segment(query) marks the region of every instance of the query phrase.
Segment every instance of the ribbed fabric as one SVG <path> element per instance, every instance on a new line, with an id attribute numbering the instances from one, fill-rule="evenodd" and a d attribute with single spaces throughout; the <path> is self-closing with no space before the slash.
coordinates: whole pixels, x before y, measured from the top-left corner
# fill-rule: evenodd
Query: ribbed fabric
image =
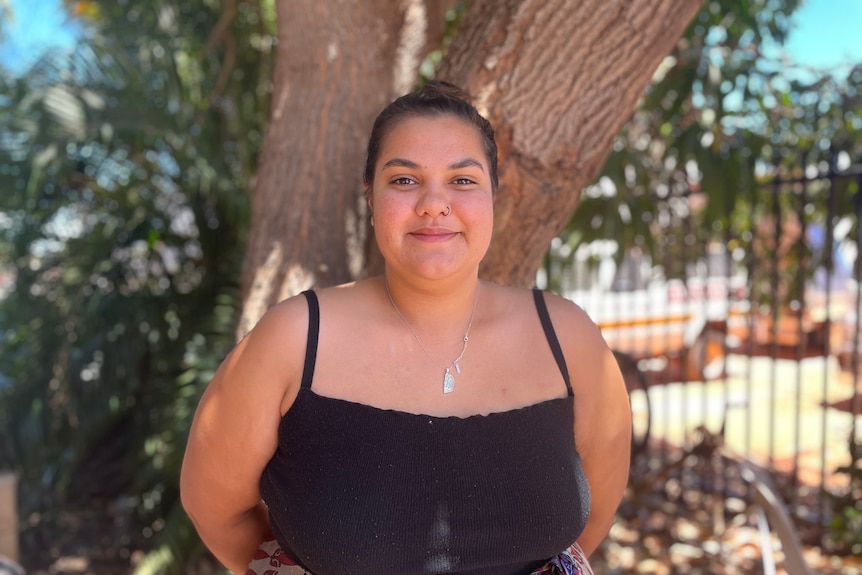
<path id="1" fill-rule="evenodd" d="M 410 414 L 317 395 L 307 381 L 279 426 L 279 447 L 264 471 L 260 488 L 269 509 L 273 530 L 282 548 L 315 575 L 412 575 L 442 573 L 478 575 L 528 574 L 574 542 L 583 530 L 589 511 L 589 490 L 573 440 L 573 396 L 569 396 L 510 411 L 462 418 Z"/>

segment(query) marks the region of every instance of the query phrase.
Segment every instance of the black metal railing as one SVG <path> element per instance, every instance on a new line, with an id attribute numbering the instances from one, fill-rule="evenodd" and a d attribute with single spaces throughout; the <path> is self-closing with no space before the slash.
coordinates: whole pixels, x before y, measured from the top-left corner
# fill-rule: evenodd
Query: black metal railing
<path id="1" fill-rule="evenodd" d="M 683 185 L 654 197 L 655 253 L 629 248 L 613 274 L 596 273 L 612 257 L 582 245 L 575 254 L 571 272 L 559 290 L 591 314 L 615 352 L 631 392 L 635 415 L 634 455 L 643 458 L 641 477 L 673 478 L 674 489 L 667 496 L 684 503 L 688 489 L 705 495 L 697 504 L 726 506 L 730 498 L 743 497 L 725 456 L 730 451 L 770 469 L 806 540 L 823 542 L 826 525 L 835 513 L 833 492 L 846 489 L 850 474 L 837 471 L 843 467 L 858 468 L 862 400 L 859 380 L 862 322 L 862 157 L 851 163 L 849 154 L 831 150 L 823 154 L 805 153 L 791 167 L 777 159 L 767 170 L 775 176 L 737 194 L 721 218 L 702 206 L 706 198 L 699 186 Z"/>

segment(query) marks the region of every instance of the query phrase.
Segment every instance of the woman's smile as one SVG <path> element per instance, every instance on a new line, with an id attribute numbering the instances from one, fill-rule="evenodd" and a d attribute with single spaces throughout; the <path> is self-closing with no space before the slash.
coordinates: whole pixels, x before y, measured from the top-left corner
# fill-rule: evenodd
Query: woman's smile
<path id="1" fill-rule="evenodd" d="M 432 243 L 443 242 L 447 241 L 457 236 L 459 233 L 448 229 L 439 227 L 424 227 L 410 232 L 409 235 L 420 241 Z"/>

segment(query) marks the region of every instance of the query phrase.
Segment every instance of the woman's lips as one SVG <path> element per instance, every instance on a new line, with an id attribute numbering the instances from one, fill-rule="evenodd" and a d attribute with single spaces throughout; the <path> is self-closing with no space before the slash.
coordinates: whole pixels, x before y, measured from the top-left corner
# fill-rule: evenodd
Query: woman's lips
<path id="1" fill-rule="evenodd" d="M 410 235 L 421 241 L 434 242 L 440 242 L 448 240 L 457 235 L 457 232 L 441 228 L 423 228 L 410 232 Z"/>

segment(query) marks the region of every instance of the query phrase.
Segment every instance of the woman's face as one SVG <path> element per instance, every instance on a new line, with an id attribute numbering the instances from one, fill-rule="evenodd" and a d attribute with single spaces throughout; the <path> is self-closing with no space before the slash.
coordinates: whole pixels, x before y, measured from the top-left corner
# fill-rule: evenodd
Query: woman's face
<path id="1" fill-rule="evenodd" d="M 493 195 L 488 165 L 478 130 L 469 124 L 451 114 L 434 117 L 415 116 L 400 120 L 385 137 L 375 167 L 375 174 L 368 196 L 372 211 L 375 235 L 388 269 L 429 279 L 442 279 L 461 273 L 474 273 L 490 244 L 493 225 Z"/>

